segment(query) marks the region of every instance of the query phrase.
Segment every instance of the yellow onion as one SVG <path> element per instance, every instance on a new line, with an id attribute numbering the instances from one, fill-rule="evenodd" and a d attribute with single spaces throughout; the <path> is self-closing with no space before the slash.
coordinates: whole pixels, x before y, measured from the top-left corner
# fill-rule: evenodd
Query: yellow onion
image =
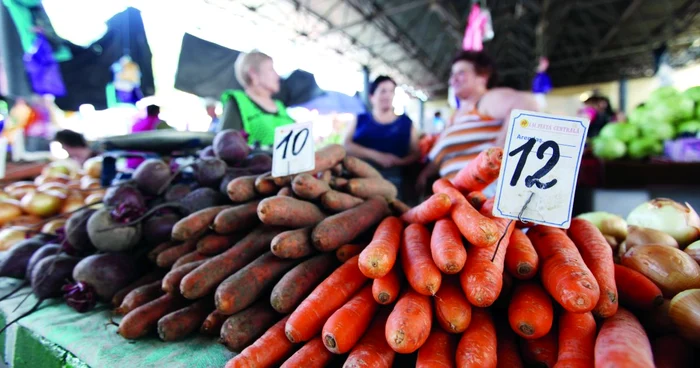
<path id="1" fill-rule="evenodd" d="M 40 217 L 33 215 L 21 215 L 6 223 L 4 227 L 18 227 L 22 228 L 27 227 L 34 228 L 34 226 L 44 220 Z"/>
<path id="2" fill-rule="evenodd" d="M 658 198 L 642 204 L 635 208 L 627 217 L 627 223 L 630 225 L 655 229 L 666 233 L 674 238 L 682 248 L 687 245 L 700 238 L 700 217 L 689 204 L 681 204 L 670 199 L 662 198 Z"/>
<path id="3" fill-rule="evenodd" d="M 695 345 L 700 346 L 700 289 L 690 289 L 682 292 L 675 296 L 671 301 L 669 311 L 669 315 L 680 335 L 684 337 Z"/>
<path id="4" fill-rule="evenodd" d="M 1 230 L 0 231 L 0 251 L 4 251 L 8 250 L 18 243 L 26 239 L 27 237 L 27 232 L 26 230 L 10 228 L 6 228 Z"/>
<path id="5" fill-rule="evenodd" d="M 3 190 L 0 190 L 0 200 L 5 199 L 14 199 L 10 195 Z"/>
<path id="6" fill-rule="evenodd" d="M 91 189 L 96 189 L 101 187 L 100 181 L 89 176 L 83 176 L 80 180 L 80 189 L 84 190 Z"/>
<path id="7" fill-rule="evenodd" d="M 604 235 L 608 235 L 614 237 L 619 241 L 625 240 L 628 231 L 627 228 L 627 224 L 624 219 L 619 216 L 606 212 L 600 211 L 595 212 L 591 212 L 578 215 L 577 218 L 584 219 L 594 224 Z"/>
<path id="8" fill-rule="evenodd" d="M 44 225 L 41 229 L 41 232 L 47 234 L 51 234 L 56 235 L 56 230 L 64 226 L 66 222 L 66 219 L 57 219 L 50 221 Z"/>
<path id="9" fill-rule="evenodd" d="M 700 288 L 700 266 L 689 255 L 678 249 L 666 246 L 658 245 L 642 245 L 630 249 L 622 256 L 621 261 L 622 265 L 633 269 L 643 274 L 655 283 L 662 291 L 665 297 L 670 298 L 687 289 Z"/>
<path id="10" fill-rule="evenodd" d="M 38 187 L 37 186 L 37 191 L 44 192 L 51 190 L 63 193 L 63 195 L 67 196 L 69 194 L 70 190 L 66 184 L 57 183 L 53 182 L 49 182 L 51 183 L 46 183 Z"/>
<path id="11" fill-rule="evenodd" d="M 687 246 L 684 250 L 684 252 L 691 256 L 694 260 L 700 264 L 700 241 L 697 241 Z"/>
<path id="12" fill-rule="evenodd" d="M 22 198 L 21 203 L 23 210 L 28 213 L 36 216 L 47 217 L 57 214 L 60 210 L 66 196 L 59 192 L 49 190 L 44 192 L 37 192 L 29 193 Z"/>
<path id="13" fill-rule="evenodd" d="M 35 188 L 36 186 L 33 182 L 29 181 L 19 181 L 7 185 L 5 186 L 4 191 L 8 193 L 21 188 Z"/>
<path id="14" fill-rule="evenodd" d="M 96 157 L 90 158 L 83 163 L 83 170 L 86 175 L 96 179 L 98 179 L 101 177 L 102 167 L 102 163 L 103 159 L 101 155 Z"/>
<path id="15" fill-rule="evenodd" d="M 12 199 L 4 199 L 0 201 L 0 226 L 3 226 L 11 221 L 15 219 L 23 214 L 23 212 L 19 201 Z"/>
<path id="16" fill-rule="evenodd" d="M 650 228 L 646 228 L 630 225 L 628 228 L 628 234 L 626 241 L 628 249 L 640 245 L 660 245 L 669 246 L 675 248 L 679 248 L 678 243 L 673 237 L 661 231 Z"/>
<path id="17" fill-rule="evenodd" d="M 72 191 L 65 200 L 62 207 L 60 211 L 61 214 L 65 214 L 71 212 L 72 212 L 85 205 L 85 201 L 84 197 L 81 192 L 76 191 Z"/>
<path id="18" fill-rule="evenodd" d="M 94 209 L 100 208 L 103 206 L 100 204 L 103 199 L 105 194 L 104 191 L 99 191 L 93 193 L 86 197 L 84 201 L 84 205 L 96 204 L 95 206 L 91 206 L 91 208 L 96 208 Z"/>
<path id="19" fill-rule="evenodd" d="M 618 250 L 619 244 L 618 240 L 614 237 L 609 235 L 604 235 L 604 237 L 609 245 L 613 251 L 614 252 Z"/>

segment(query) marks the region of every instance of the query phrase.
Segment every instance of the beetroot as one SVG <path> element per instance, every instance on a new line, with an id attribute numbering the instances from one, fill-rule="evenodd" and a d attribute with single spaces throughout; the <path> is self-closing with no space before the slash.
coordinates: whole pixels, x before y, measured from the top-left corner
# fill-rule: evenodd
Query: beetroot
<path id="1" fill-rule="evenodd" d="M 270 155 L 263 153 L 253 153 L 247 157 L 243 165 L 245 167 L 253 174 L 261 174 L 272 170 L 272 158 Z"/>
<path id="2" fill-rule="evenodd" d="M 218 185 L 223 177 L 226 173 L 227 165 L 223 160 L 216 158 L 207 158 L 198 161 L 194 165 L 194 174 L 195 178 L 200 185 L 207 187 L 213 187 Z"/>
<path id="3" fill-rule="evenodd" d="M 98 250 L 112 252 L 126 251 L 134 247 L 141 240 L 141 224 L 137 223 L 131 226 L 117 226 L 121 224 L 138 217 L 124 216 L 122 221 L 118 221 L 113 215 L 109 209 L 103 208 L 92 214 L 87 223 L 87 229 L 90 240 Z"/>
<path id="4" fill-rule="evenodd" d="M 113 207 L 125 203 L 138 207 L 145 207 L 146 205 L 142 194 L 135 186 L 123 184 L 121 185 L 108 188 L 103 199 L 104 206 Z"/>
<path id="5" fill-rule="evenodd" d="M 165 214 L 159 215 L 148 218 L 143 224 L 143 235 L 144 241 L 148 244 L 159 244 L 169 240 L 172 232 L 172 228 L 176 222 L 178 222 L 181 217 L 174 213 L 167 213 Z"/>
<path id="6" fill-rule="evenodd" d="M 216 155 L 212 146 L 210 145 L 208 146 L 207 146 L 199 152 L 199 156 L 201 159 L 208 158 L 212 158 L 216 157 Z"/>
<path id="7" fill-rule="evenodd" d="M 170 186 L 165 193 L 164 198 L 166 202 L 179 201 L 192 191 L 189 185 L 185 184 L 175 184 Z"/>
<path id="8" fill-rule="evenodd" d="M 34 253 L 30 259 L 27 266 L 26 275 L 32 275 L 32 271 L 41 260 L 50 256 L 54 256 L 59 254 L 62 248 L 59 244 L 50 243 L 43 246 Z"/>
<path id="9" fill-rule="evenodd" d="M 45 244 L 40 239 L 36 238 L 30 238 L 22 241 L 15 245 L 8 251 L 0 264 L 0 276 L 20 279 L 24 279 L 29 261 L 33 254 Z"/>
<path id="10" fill-rule="evenodd" d="M 200 188 L 193 191 L 181 200 L 180 203 L 187 213 L 187 215 L 205 208 L 222 205 L 226 202 L 226 198 L 220 193 L 210 188 Z"/>
<path id="11" fill-rule="evenodd" d="M 237 165 L 243 161 L 249 153 L 250 149 L 245 140 L 237 130 L 223 130 L 216 135 L 213 142 L 213 148 L 217 157 L 223 160 L 230 165 Z"/>
<path id="12" fill-rule="evenodd" d="M 77 264 L 72 273 L 73 279 L 77 282 L 81 282 L 93 288 L 100 300 L 107 302 L 111 300 L 114 294 L 137 278 L 138 276 L 134 262 L 130 257 L 122 253 L 106 253 L 89 256 L 83 259 Z"/>
<path id="13" fill-rule="evenodd" d="M 65 225 L 65 234 L 67 241 L 73 249 L 80 251 L 86 251 L 93 250 L 94 246 L 90 239 L 87 229 L 87 224 L 88 220 L 96 210 L 87 208 L 75 213 L 70 216 Z"/>
<path id="14" fill-rule="evenodd" d="M 140 190 L 149 195 L 158 195 L 163 191 L 171 179 L 171 171 L 169 166 L 163 161 L 159 159 L 148 159 L 139 165 L 133 175 L 133 179 Z"/>

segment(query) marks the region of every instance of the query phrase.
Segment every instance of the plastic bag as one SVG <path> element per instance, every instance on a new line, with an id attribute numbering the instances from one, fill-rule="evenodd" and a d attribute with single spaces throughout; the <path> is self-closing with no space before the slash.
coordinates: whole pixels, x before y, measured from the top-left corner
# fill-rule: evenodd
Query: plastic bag
<path id="1" fill-rule="evenodd" d="M 24 54 L 24 63 L 30 82 L 35 93 L 42 95 L 65 96 L 66 90 L 62 77 L 59 65 L 55 60 L 49 41 L 41 34 L 37 34 L 32 49 Z"/>

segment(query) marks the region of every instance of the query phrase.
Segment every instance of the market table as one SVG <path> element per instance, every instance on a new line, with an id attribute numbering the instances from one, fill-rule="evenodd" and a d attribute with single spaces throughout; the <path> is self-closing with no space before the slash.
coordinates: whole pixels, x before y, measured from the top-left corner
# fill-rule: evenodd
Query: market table
<path id="1" fill-rule="evenodd" d="M 116 326 L 109 324 L 110 312 L 108 306 L 103 305 L 90 312 L 82 314 L 76 312 L 58 300 L 46 300 L 38 311 L 26 317 L 11 327 L 0 336 L 0 351 L 8 365 L 19 368 L 26 367 L 36 368 L 71 367 L 79 368 L 88 367 L 207 367 L 222 367 L 235 354 L 230 352 L 214 338 L 198 336 L 179 342 L 163 342 L 154 336 L 141 339 L 136 342 L 125 340 L 116 333 Z M 24 297 L 16 297 L 0 302 L 0 327 L 4 327 L 6 323 L 30 308 L 37 301 L 31 295 L 17 311 L 12 312 Z M 18 285 L 19 280 L 0 278 L 0 295 L 4 295 Z M 29 291 L 27 287 L 17 294 L 23 294 Z"/>

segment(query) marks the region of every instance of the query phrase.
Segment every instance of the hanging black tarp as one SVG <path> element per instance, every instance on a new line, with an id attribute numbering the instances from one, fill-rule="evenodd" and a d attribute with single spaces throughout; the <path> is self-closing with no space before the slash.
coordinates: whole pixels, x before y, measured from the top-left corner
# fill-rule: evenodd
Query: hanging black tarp
<path id="1" fill-rule="evenodd" d="M 63 79 L 68 92 L 66 96 L 56 99 L 56 103 L 61 109 L 76 111 L 81 104 L 92 104 L 97 109 L 107 109 L 106 85 L 114 80 L 111 65 L 117 61 L 128 52 L 134 62 L 138 64 L 141 70 L 141 90 L 144 96 L 149 96 L 155 94 L 152 63 L 151 65 L 152 54 L 147 41 L 144 27 L 140 12 L 132 7 L 115 15 L 107 21 L 107 31 L 103 37 L 87 48 L 69 44 L 73 56 L 71 60 L 60 63 Z"/>
<path id="2" fill-rule="evenodd" d="M 22 57 L 24 52 L 19 35 L 14 22 L 11 17 L 6 7 L 0 3 L 0 74 L 2 74 L 0 81 L 5 82 L 0 85 L 0 94 L 15 97 L 29 96 L 32 92 L 27 76 Z"/>
<path id="3" fill-rule="evenodd" d="M 236 58 L 240 55 L 240 51 L 230 49 L 186 33 L 183 38 L 175 81 L 175 88 L 201 97 L 218 99 L 225 90 L 232 89 L 243 89 L 235 76 L 234 65 Z M 322 94 L 322 90 L 318 86 L 312 73 L 296 69 L 287 79 L 282 80 L 280 92 L 274 97 L 281 101 L 287 106 L 297 105 L 308 101 Z"/>

